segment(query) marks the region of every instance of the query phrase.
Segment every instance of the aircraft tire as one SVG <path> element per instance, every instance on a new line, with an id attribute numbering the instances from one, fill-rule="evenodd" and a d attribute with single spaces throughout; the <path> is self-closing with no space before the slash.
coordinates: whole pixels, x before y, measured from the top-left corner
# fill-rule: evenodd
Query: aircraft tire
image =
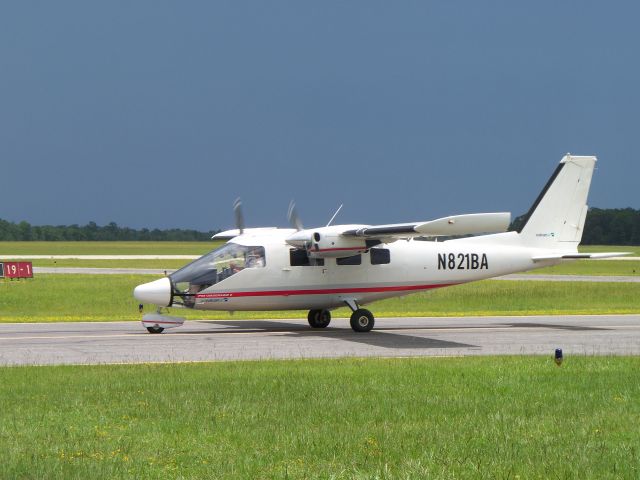
<path id="1" fill-rule="evenodd" d="M 160 327 L 147 327 L 148 332 L 152 334 L 158 334 L 163 332 L 164 328 Z"/>
<path id="2" fill-rule="evenodd" d="M 324 310 L 317 309 L 313 309 L 309 311 L 308 318 L 309 325 L 313 328 L 326 328 L 330 324 L 331 318 L 331 314 L 329 310 L 323 309 Z"/>
<path id="3" fill-rule="evenodd" d="M 373 314 L 369 310 L 363 309 L 356 309 L 352 314 L 350 318 L 350 322 L 352 329 L 356 332 L 369 332 L 374 326 L 375 320 Z"/>

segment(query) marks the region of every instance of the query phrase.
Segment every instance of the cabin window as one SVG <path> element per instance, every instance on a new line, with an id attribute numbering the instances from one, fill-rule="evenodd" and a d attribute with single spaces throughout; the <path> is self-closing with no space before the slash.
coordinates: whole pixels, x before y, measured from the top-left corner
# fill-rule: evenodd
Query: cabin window
<path id="1" fill-rule="evenodd" d="M 370 251 L 370 259 L 372 265 L 389 264 L 390 262 L 390 250 L 386 249 L 378 248 L 371 248 Z"/>
<path id="2" fill-rule="evenodd" d="M 309 258 L 306 250 L 298 249 L 290 249 L 290 266 L 324 266 L 324 259 L 320 258 Z"/>
<path id="3" fill-rule="evenodd" d="M 361 265 L 361 254 L 360 254 L 352 256 L 337 258 L 336 261 L 337 265 Z"/>

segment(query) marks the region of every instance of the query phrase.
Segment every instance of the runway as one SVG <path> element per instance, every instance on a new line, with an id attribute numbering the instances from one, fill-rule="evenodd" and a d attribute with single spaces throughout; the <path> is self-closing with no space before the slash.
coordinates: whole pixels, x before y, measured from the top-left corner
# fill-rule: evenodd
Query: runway
<path id="1" fill-rule="evenodd" d="M 378 318 L 374 331 L 363 334 L 353 333 L 346 319 L 335 319 L 327 329 L 311 330 L 304 319 L 289 320 L 188 321 L 182 327 L 157 335 L 148 334 L 138 322 L 18 324 L 0 324 L 0 365 L 86 364 L 215 361 L 271 359 L 358 357 L 463 356 L 470 355 L 539 354 L 552 356 L 555 348 L 562 348 L 566 355 L 640 355 L 640 315 L 598 316 L 463 317 L 421 318 Z"/>

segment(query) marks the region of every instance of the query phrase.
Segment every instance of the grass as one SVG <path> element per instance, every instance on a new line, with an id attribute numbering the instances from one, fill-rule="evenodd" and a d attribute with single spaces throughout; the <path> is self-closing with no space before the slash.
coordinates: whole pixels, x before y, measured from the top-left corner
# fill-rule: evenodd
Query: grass
<path id="1" fill-rule="evenodd" d="M 148 255 L 201 255 L 210 251 L 222 244 L 222 241 L 212 241 L 210 242 L 117 242 L 112 241 L 98 242 L 0 242 L 0 258 L 11 254 L 18 255 Z"/>
<path id="2" fill-rule="evenodd" d="M 190 260 L 148 260 L 144 259 L 134 260 L 89 260 L 67 259 L 34 259 L 32 262 L 35 267 L 62 267 L 85 268 L 122 268 L 147 269 L 176 270 L 187 264 Z"/>
<path id="3" fill-rule="evenodd" d="M 640 283 L 545 282 L 541 281 L 518 282 L 493 280 L 440 289 L 377 302 L 370 307 L 376 316 L 436 316 L 558 314 L 624 314 L 640 312 Z M 0 282 L 0 322 L 107 321 L 138 319 L 137 303 L 132 294 L 133 287 L 158 277 L 145 275 L 55 275 L 41 274 L 30 280 Z M 212 312 L 171 309 L 172 313 L 189 319 L 270 318 L 306 318 L 306 311 L 289 311 L 239 312 L 232 318 L 228 312 Z M 342 308 L 333 312 L 333 317 L 349 317 L 349 309 Z"/>
<path id="4" fill-rule="evenodd" d="M 560 369 L 547 357 L 479 357 L 440 359 L 359 359 L 102 366 L 18 367 L 0 369 L 0 467 L 3 478 L 187 478 L 323 478 L 327 479 L 416 478 L 634 478 L 640 477 L 640 360 L 636 357 L 569 357 Z"/>

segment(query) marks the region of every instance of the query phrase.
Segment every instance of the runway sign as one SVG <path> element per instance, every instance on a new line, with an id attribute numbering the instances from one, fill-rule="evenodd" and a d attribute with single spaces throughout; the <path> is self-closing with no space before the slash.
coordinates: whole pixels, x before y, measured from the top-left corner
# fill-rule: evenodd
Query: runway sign
<path id="1" fill-rule="evenodd" d="M 16 279 L 23 278 L 33 278 L 33 273 L 32 262 L 6 262 L 0 263 L 3 267 L 2 270 L 4 278 Z"/>

